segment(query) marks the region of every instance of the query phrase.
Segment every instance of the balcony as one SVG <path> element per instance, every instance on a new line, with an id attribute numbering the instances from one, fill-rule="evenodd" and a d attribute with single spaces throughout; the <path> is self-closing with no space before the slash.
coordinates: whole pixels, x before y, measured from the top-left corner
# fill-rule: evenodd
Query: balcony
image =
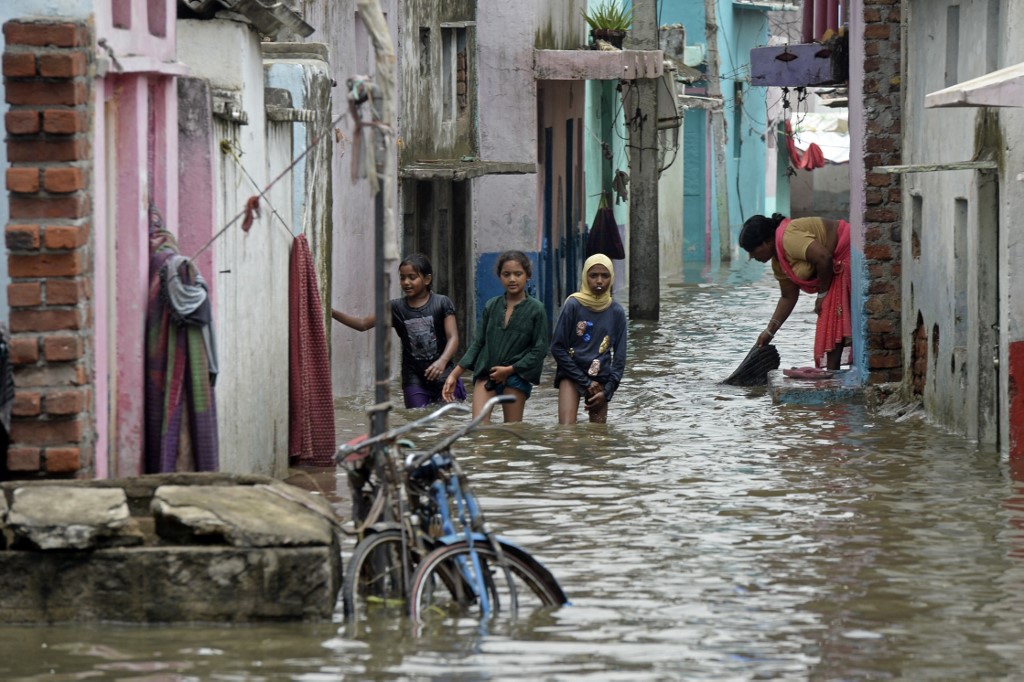
<path id="1" fill-rule="evenodd" d="M 534 71 L 536 80 L 559 80 L 564 81 L 587 80 L 631 80 L 660 78 L 664 71 L 664 54 L 662 50 L 534 50 Z"/>

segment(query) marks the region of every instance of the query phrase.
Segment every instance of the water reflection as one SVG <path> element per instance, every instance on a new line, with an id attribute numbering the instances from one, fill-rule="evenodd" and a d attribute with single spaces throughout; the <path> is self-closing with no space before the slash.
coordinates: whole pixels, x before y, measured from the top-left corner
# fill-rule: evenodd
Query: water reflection
<path id="1" fill-rule="evenodd" d="M 719 385 L 746 353 L 776 301 L 771 279 L 738 267 L 708 283 L 664 288 L 662 320 L 630 326 L 630 366 L 604 425 L 557 426 L 556 392 L 547 384 L 534 392 L 523 425 L 482 430 L 465 441 L 460 458 L 493 526 L 533 553 L 556 574 L 574 605 L 529 615 L 516 622 L 460 622 L 416 632 L 408 620 L 385 614 L 354 627 L 341 624 L 211 628 L 0 628 L 0 677 L 7 679 L 453 679 L 876 679 L 899 678 L 982 679 L 1018 677 L 1024 658 L 1018 624 L 1024 616 L 1024 473 L 1000 463 L 997 456 L 915 420 L 898 422 L 874 417 L 862 405 L 773 406 L 763 390 Z M 784 366 L 809 364 L 814 317 L 806 300 L 777 338 Z M 347 401 L 339 408 L 339 432 L 345 440 L 364 429 L 367 398 Z M 313 477 L 327 495 L 337 499 L 345 484 L 331 472 Z M 398 409 L 393 424 L 415 416 Z"/>

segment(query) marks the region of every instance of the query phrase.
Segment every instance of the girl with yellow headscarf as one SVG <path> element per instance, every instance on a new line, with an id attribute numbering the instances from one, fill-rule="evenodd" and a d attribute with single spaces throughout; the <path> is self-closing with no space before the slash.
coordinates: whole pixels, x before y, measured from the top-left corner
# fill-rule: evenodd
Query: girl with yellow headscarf
<path id="1" fill-rule="evenodd" d="M 583 267 L 580 291 L 571 295 L 565 302 L 552 335 L 551 352 L 556 362 L 555 386 L 559 391 L 558 414 L 560 424 L 576 424 L 581 397 L 585 399 L 585 407 L 591 422 L 606 423 L 608 405 L 622 378 L 625 366 L 627 337 L 627 318 L 622 306 L 613 300 L 611 294 L 614 281 L 613 262 L 604 254 L 595 254 L 586 260 Z"/>

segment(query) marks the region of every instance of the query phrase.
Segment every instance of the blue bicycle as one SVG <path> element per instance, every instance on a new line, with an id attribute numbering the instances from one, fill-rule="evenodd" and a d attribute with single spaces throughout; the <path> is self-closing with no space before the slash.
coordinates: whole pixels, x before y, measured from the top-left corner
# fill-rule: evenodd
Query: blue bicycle
<path id="1" fill-rule="evenodd" d="M 346 618 L 359 620 L 371 606 L 400 608 L 418 622 L 439 618 L 473 616 L 483 619 L 499 615 L 515 616 L 522 609 L 559 606 L 568 602 L 554 575 L 525 550 L 493 534 L 450 448 L 457 440 L 477 427 L 497 404 L 511 398 L 499 395 L 489 400 L 480 415 L 424 453 L 407 452 L 411 444 L 399 438 L 450 411 L 468 409 L 451 403 L 424 418 L 353 445 L 343 446 L 338 457 L 351 468 L 354 461 L 362 462 L 364 486 L 359 492 L 371 491 L 368 516 L 361 528 L 363 535 L 350 560 L 343 587 L 343 601 Z"/>

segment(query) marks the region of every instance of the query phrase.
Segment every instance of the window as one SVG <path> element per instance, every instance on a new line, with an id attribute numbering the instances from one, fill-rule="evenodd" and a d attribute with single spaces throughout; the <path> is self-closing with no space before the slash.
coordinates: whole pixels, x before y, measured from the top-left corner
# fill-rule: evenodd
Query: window
<path id="1" fill-rule="evenodd" d="M 945 71 L 945 86 L 949 87 L 959 83 L 958 70 L 959 36 L 959 5 L 949 5 L 947 10 L 946 54 Z"/>
<path id="2" fill-rule="evenodd" d="M 114 28 L 131 29 L 131 0 L 113 0 L 111 8 L 112 12 L 112 20 Z"/>
<path id="3" fill-rule="evenodd" d="M 955 345 L 960 346 L 965 346 L 967 337 L 968 310 L 967 306 L 968 282 L 968 242 L 967 238 L 968 226 L 968 201 L 964 198 L 955 198 L 954 203 L 954 270 L 955 274 L 954 291 L 954 313 Z"/>
<path id="4" fill-rule="evenodd" d="M 914 259 L 920 259 L 921 253 L 922 215 L 923 209 L 923 197 L 918 193 L 912 194 L 911 237 L 911 254 Z"/>
<path id="5" fill-rule="evenodd" d="M 164 0 L 147 0 L 147 11 L 148 29 L 150 34 L 156 37 L 165 37 L 167 26 L 167 7 L 168 3 Z"/>
<path id="6" fill-rule="evenodd" d="M 428 83 L 431 75 L 431 42 L 430 35 L 432 30 L 428 27 L 420 27 L 419 32 L 419 70 L 422 83 Z"/>
<path id="7" fill-rule="evenodd" d="M 442 25 L 441 31 L 442 49 L 442 108 L 443 120 L 448 121 L 464 116 L 468 107 L 468 75 L 467 30 L 466 26 Z"/>

